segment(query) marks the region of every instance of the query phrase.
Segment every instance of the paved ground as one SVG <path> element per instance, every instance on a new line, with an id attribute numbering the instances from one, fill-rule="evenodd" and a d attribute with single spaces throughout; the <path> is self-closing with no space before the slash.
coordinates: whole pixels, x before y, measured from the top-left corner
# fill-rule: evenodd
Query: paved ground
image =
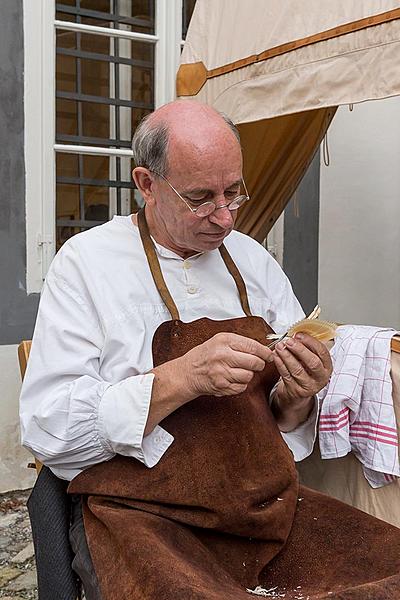
<path id="1" fill-rule="evenodd" d="M 29 519 L 26 507 L 26 502 L 30 491 L 19 491 L 0 495 L 0 600 L 21 600 L 26 599 L 37 600 L 36 577 L 34 554 Z"/>

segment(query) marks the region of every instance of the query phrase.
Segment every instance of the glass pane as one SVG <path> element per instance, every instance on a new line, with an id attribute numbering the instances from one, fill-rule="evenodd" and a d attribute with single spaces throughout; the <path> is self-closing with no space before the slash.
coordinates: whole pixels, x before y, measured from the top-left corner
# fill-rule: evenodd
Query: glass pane
<path id="1" fill-rule="evenodd" d="M 149 64 L 147 66 L 154 65 L 154 45 L 150 43 L 146 43 L 137 41 L 133 41 L 131 44 L 131 58 L 135 61 L 145 61 Z M 121 50 L 120 55 L 122 56 L 126 56 Z M 126 40 L 121 40 L 121 44 L 124 41 Z"/>
<path id="2" fill-rule="evenodd" d="M 110 64 L 106 62 L 95 60 L 75 59 L 75 62 L 79 61 L 81 70 L 81 93 L 89 95 L 104 97 L 110 97 Z"/>
<path id="3" fill-rule="evenodd" d="M 128 157 L 122 157 L 118 159 L 118 164 L 115 157 L 110 160 L 110 172 L 113 180 L 117 179 L 121 181 L 121 183 L 128 183 L 133 189 L 134 183 L 132 179 L 132 170 L 134 167 L 132 159 Z M 119 175 L 117 178 L 116 171 L 118 165 Z M 130 190 L 127 185 L 128 192 Z"/>
<path id="4" fill-rule="evenodd" d="M 133 133 L 139 124 L 142 119 L 151 112 L 150 110 L 142 109 L 133 109 L 132 128 L 132 133 Z"/>
<path id="5" fill-rule="evenodd" d="M 77 178 L 79 171 L 79 166 L 78 155 L 74 154 L 60 153 L 56 153 L 56 171 L 57 177 L 70 177 Z"/>
<path id="6" fill-rule="evenodd" d="M 84 219 L 91 221 L 99 221 L 106 222 L 109 218 L 109 188 L 107 187 L 85 186 L 87 187 L 83 187 L 84 201 Z"/>
<path id="7" fill-rule="evenodd" d="M 80 50 L 87 53 L 104 55 L 104 59 L 111 54 L 117 55 L 117 52 L 112 51 L 112 44 L 116 42 L 119 44 L 119 51 L 118 55 L 121 57 L 130 58 L 134 61 L 148 61 L 148 67 L 152 65 L 154 58 L 154 45 L 150 42 L 143 42 L 134 40 L 116 39 L 107 36 L 103 36 L 84 33 L 79 33 L 60 30 L 57 30 L 56 36 L 57 42 L 57 48 L 62 48 Z"/>
<path id="8" fill-rule="evenodd" d="M 83 9 L 95 10 L 99 11 L 108 12 L 110 9 L 110 5 L 114 4 L 113 3 L 113 2 L 109 0 L 80 0 L 80 7 Z"/>
<path id="9" fill-rule="evenodd" d="M 96 180 L 110 180 L 109 171 L 109 157 L 105 156 L 82 155 L 82 176 L 89 179 Z"/>
<path id="10" fill-rule="evenodd" d="M 68 12 L 61 11 L 57 11 L 56 14 L 56 20 L 59 20 L 71 22 L 75 22 L 77 20 L 76 19 L 75 15 Z"/>
<path id="11" fill-rule="evenodd" d="M 56 55 L 56 89 L 59 91 L 76 92 L 77 88 L 76 81 L 76 62 L 73 56 L 68 56 Z"/>
<path id="12" fill-rule="evenodd" d="M 115 214 L 122 214 L 126 215 L 137 211 L 138 207 L 135 201 L 135 187 L 132 181 L 131 174 L 133 166 L 131 158 L 127 157 L 81 155 L 65 153 L 56 153 L 56 202 L 57 248 L 72 235 L 87 228 L 107 221 Z"/>
<path id="13" fill-rule="evenodd" d="M 150 105 L 154 103 L 153 90 L 154 92 L 154 83 L 153 79 L 154 71 L 149 69 L 132 68 L 132 85 L 131 92 L 132 100 L 144 103 Z"/>
<path id="14" fill-rule="evenodd" d="M 56 187 L 56 216 L 57 220 L 61 219 L 65 221 L 72 221 L 79 220 L 80 216 L 79 189 L 79 185 L 58 183 Z"/>
<path id="15" fill-rule="evenodd" d="M 112 38 L 105 36 L 96 35 L 88 34 L 77 34 L 77 39 L 79 38 L 80 45 L 80 49 L 84 51 L 94 53 L 108 55 L 110 54 L 110 51 Z M 78 46 L 75 47 L 78 48 Z"/>
<path id="16" fill-rule="evenodd" d="M 56 140 L 62 143 L 87 143 L 96 145 L 121 147 L 126 147 L 141 115 L 145 115 L 154 108 L 154 48 L 152 44 L 127 40 L 117 40 L 103 36 L 73 34 L 73 37 L 60 34 L 56 39 L 65 45 L 57 47 L 56 74 L 56 94 L 68 97 L 57 98 Z M 71 135 L 77 139 L 65 138 Z M 87 49 L 83 49 L 83 41 Z"/>
<path id="17" fill-rule="evenodd" d="M 132 140 L 133 133 L 132 114 L 132 109 L 127 107 L 120 107 L 119 112 L 119 125 L 120 129 L 119 132 L 119 137 L 121 141 L 129 142 L 129 147 Z"/>
<path id="18" fill-rule="evenodd" d="M 110 107 L 105 104 L 101 104 L 85 102 L 81 103 L 82 109 L 82 118 L 83 122 L 82 131 L 82 135 L 94 138 L 101 138 L 106 139 L 110 138 Z"/>
<path id="19" fill-rule="evenodd" d="M 109 180 L 117 181 L 117 165 L 116 160 L 120 161 L 118 166 L 119 172 L 118 182 L 133 185 L 131 179 L 132 161 L 130 157 L 121 157 L 94 155 L 82 155 L 58 152 L 56 156 L 56 176 L 58 180 L 62 177 L 74 178 L 76 180 L 67 182 L 79 184 L 79 178 L 90 180 L 98 185 L 103 184 L 107 187 Z"/>
<path id="20" fill-rule="evenodd" d="M 56 42 L 57 48 L 76 49 L 76 33 L 68 31 L 61 30 L 57 29 L 56 32 Z"/>
<path id="21" fill-rule="evenodd" d="M 63 143 L 120 147 L 129 148 L 132 134 L 140 120 L 154 108 L 154 45 L 148 42 L 134 41 L 90 34 L 56 30 L 57 51 L 56 74 L 56 140 Z M 57 153 L 56 160 L 56 215 L 57 249 L 71 236 L 110 219 L 115 214 L 129 214 L 137 211 L 141 199 L 131 179 L 132 161 L 129 157 L 99 156 Z M 119 0 L 115 2 L 108 0 L 61 0 L 57 5 L 57 19 L 124 29 L 154 34 L 154 0 Z"/>
<path id="22" fill-rule="evenodd" d="M 56 100 L 56 130 L 57 134 L 63 134 L 77 136 L 78 134 L 78 128 L 77 103 L 74 101 L 58 98 Z"/>
<path id="23" fill-rule="evenodd" d="M 96 26 L 121 29 L 148 34 L 154 34 L 154 20 L 155 0 L 119 0 L 119 2 L 113 3 L 108 0 L 80 0 L 80 4 L 79 9 L 74 3 L 63 1 L 57 4 L 57 9 L 56 18 L 59 20 L 66 20 Z"/>
<path id="24" fill-rule="evenodd" d="M 59 181 L 63 178 L 68 178 L 68 183 L 77 184 L 88 184 L 88 180 L 95 185 L 109 187 L 115 187 L 115 181 L 121 184 L 134 187 L 131 179 L 132 161 L 130 157 L 122 157 L 91 155 L 83 155 L 64 153 L 58 152 L 56 158 L 56 172 L 57 180 L 62 183 L 66 183 L 65 181 Z"/>
<path id="25" fill-rule="evenodd" d="M 120 107 L 120 112 L 119 120 L 120 126 L 120 141 L 124 143 L 124 148 L 131 148 L 131 143 L 133 134 L 140 121 L 147 115 L 152 111 L 145 109 L 133 109 Z"/>

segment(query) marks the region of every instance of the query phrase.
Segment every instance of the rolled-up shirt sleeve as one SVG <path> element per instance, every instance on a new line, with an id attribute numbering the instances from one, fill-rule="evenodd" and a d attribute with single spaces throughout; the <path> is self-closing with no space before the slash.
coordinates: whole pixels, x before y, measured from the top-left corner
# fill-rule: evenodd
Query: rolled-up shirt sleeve
<path id="1" fill-rule="evenodd" d="M 313 450 L 317 434 L 318 419 L 319 411 L 319 404 L 318 397 L 315 395 L 314 406 L 307 420 L 302 423 L 293 430 L 289 432 L 281 432 L 282 436 L 293 455 L 295 462 L 299 462 L 310 456 Z"/>
<path id="2" fill-rule="evenodd" d="M 154 376 L 150 373 L 134 375 L 116 383 L 105 381 L 100 374 L 101 349 L 104 343 L 103 329 L 92 306 L 61 277 L 51 272 L 45 284 L 40 304 L 28 366 L 24 379 L 20 401 L 22 444 L 58 476 L 70 480 L 84 469 L 97 463 L 109 460 L 117 453 L 135 458 L 150 467 L 156 464 L 173 441 L 173 436 L 158 426 L 145 437 L 144 432 L 149 410 Z"/>
<path id="3" fill-rule="evenodd" d="M 108 387 L 101 400 L 98 413 L 99 417 L 98 421 L 100 434 L 102 439 L 107 439 L 114 452 L 120 454 L 136 458 L 149 467 L 153 467 L 160 459 L 174 439 L 172 435 L 157 425 L 151 433 L 144 437 L 144 431 L 147 421 L 150 404 L 154 375 L 150 374 L 132 376 L 117 384 Z M 118 414 L 124 415 L 123 419 L 114 417 Z"/>
<path id="4" fill-rule="evenodd" d="M 293 455 L 295 462 L 299 462 L 308 457 L 312 453 L 317 435 L 317 431 L 319 414 L 319 400 L 317 394 L 314 398 L 314 406 L 306 421 L 297 426 L 295 429 L 289 432 L 280 432 L 283 438 Z M 270 392 L 269 403 L 271 404 L 277 385 L 277 383 Z"/>

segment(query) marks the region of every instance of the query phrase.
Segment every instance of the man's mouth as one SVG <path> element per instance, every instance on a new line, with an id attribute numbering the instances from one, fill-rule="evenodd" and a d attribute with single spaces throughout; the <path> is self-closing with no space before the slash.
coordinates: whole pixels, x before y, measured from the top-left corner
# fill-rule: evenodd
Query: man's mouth
<path id="1" fill-rule="evenodd" d="M 203 232 L 203 235 L 205 235 L 209 237 L 213 237 L 217 238 L 224 237 L 229 232 L 225 231 L 221 231 L 223 232 Z"/>

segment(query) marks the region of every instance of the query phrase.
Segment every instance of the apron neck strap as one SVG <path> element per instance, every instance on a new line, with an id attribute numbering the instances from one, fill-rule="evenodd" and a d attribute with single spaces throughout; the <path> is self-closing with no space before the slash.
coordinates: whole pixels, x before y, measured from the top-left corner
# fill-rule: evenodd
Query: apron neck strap
<path id="1" fill-rule="evenodd" d="M 153 278 L 155 284 L 163 301 L 170 313 L 173 320 L 179 320 L 179 312 L 175 303 L 168 289 L 163 276 L 161 270 L 154 243 L 150 235 L 144 209 L 143 207 L 138 214 L 138 227 L 144 249 Z M 251 315 L 245 283 L 237 267 L 225 246 L 223 244 L 218 248 L 222 258 L 229 272 L 235 281 L 239 294 L 242 308 L 247 317 Z"/>
<path id="2" fill-rule="evenodd" d="M 239 293 L 241 305 L 244 312 L 247 316 L 252 316 L 249 305 L 246 287 L 243 279 L 238 268 L 233 260 L 224 244 L 219 247 L 219 251 L 224 262 L 229 272 L 233 278 L 236 284 Z"/>
<path id="3" fill-rule="evenodd" d="M 153 278 L 155 284 L 163 301 L 170 313 L 173 320 L 179 320 L 179 312 L 175 303 L 168 289 L 163 276 L 161 270 L 154 243 L 150 235 L 145 214 L 144 208 L 138 212 L 138 225 L 141 238 L 144 249 Z"/>

